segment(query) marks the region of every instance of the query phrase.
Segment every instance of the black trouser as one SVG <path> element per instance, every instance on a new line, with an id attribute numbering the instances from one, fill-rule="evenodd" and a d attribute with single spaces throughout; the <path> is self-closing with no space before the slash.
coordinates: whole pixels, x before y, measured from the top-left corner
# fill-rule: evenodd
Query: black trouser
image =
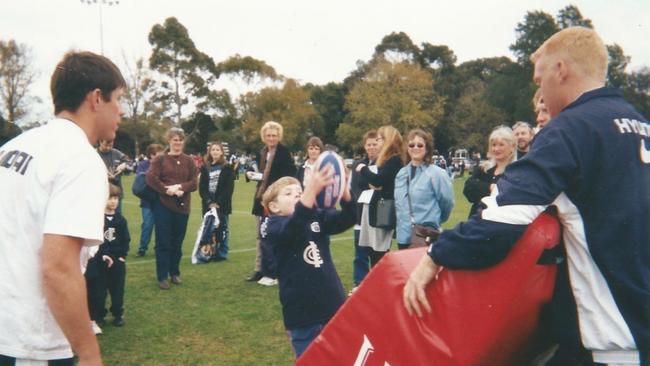
<path id="1" fill-rule="evenodd" d="M 74 358 L 69 358 L 67 359 L 48 360 L 48 366 L 73 366 L 74 364 Z M 15 366 L 16 359 L 17 358 L 8 356 L 0 355 L 0 366 Z"/>
<path id="2" fill-rule="evenodd" d="M 261 245 L 260 243 L 261 251 L 261 271 L 265 277 L 269 277 L 275 279 L 277 278 L 277 264 L 274 257 L 272 249 L 265 240 L 261 240 Z"/>
<path id="3" fill-rule="evenodd" d="M 371 248 L 370 256 L 370 260 L 371 268 L 373 268 L 381 259 L 384 255 L 388 253 L 388 249 L 387 251 L 375 251 L 375 250 Z"/>
<path id="4" fill-rule="evenodd" d="M 123 317 L 124 307 L 125 279 L 126 273 L 126 267 L 125 263 L 115 258 L 113 265 L 109 268 L 105 268 L 106 274 L 106 287 L 111 298 L 111 304 L 110 311 L 114 318 L 119 318 Z M 104 291 L 103 304 L 106 300 L 106 291 Z M 104 309 L 104 314 L 106 314 L 106 310 Z"/>
<path id="5" fill-rule="evenodd" d="M 106 302 L 107 292 L 111 295 L 111 304 L 110 311 L 114 318 L 120 318 L 123 314 L 124 295 L 126 268 L 125 263 L 115 259 L 113 265 L 108 269 L 106 262 L 101 261 L 101 258 L 95 257 L 89 261 L 86 273 L 86 277 L 89 309 L 91 320 L 98 321 L 103 321 L 107 313 L 105 306 Z"/>

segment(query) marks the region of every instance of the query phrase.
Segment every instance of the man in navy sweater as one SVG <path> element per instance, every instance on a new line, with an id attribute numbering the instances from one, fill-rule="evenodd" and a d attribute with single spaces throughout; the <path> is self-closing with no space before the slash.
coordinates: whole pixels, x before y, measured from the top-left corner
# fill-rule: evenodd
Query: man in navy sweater
<path id="1" fill-rule="evenodd" d="M 408 311 L 421 316 L 423 310 L 431 311 L 425 295 L 426 284 L 433 281 L 441 265 L 450 269 L 477 269 L 495 265 L 504 258 L 529 224 L 549 205 L 556 205 L 563 228 L 564 249 L 568 258 L 560 267 L 554 298 L 554 323 L 554 334 L 559 347 L 549 365 L 649 364 L 650 324 L 650 125 L 616 90 L 604 87 L 607 69 L 607 51 L 602 41 L 594 31 L 586 28 L 574 27 L 562 30 L 548 39 L 530 58 L 535 65 L 534 80 L 539 86 L 552 120 L 536 137 L 530 152 L 522 159 L 510 165 L 490 197 L 483 199 L 484 209 L 452 230 L 445 232 L 413 271 L 404 289 L 404 302 Z"/>

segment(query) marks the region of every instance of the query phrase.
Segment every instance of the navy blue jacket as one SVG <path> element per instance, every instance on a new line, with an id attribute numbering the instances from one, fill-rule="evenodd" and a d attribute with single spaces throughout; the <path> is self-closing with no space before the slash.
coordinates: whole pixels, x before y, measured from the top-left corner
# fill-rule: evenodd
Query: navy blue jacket
<path id="1" fill-rule="evenodd" d="M 121 257 L 126 258 L 129 250 L 130 236 L 126 219 L 121 214 L 117 213 L 110 215 L 105 214 L 104 227 L 104 243 L 100 246 L 98 251 L 95 256 L 96 257 L 100 258 L 104 255 L 110 256 L 114 261 Z M 109 220 L 110 216 L 113 218 Z"/>
<path id="2" fill-rule="evenodd" d="M 345 293 L 331 257 L 329 236 L 345 231 L 355 224 L 355 210 L 354 203 L 341 201 L 342 210 L 306 208 L 299 201 L 292 216 L 271 216 L 261 228 L 261 236 L 272 249 L 277 266 L 277 272 L 280 290 L 279 294 L 282 307 L 285 326 L 288 330 L 318 324 L 325 324 L 330 320 L 345 300 Z"/>
<path id="3" fill-rule="evenodd" d="M 563 230 L 563 240 L 567 258 L 558 287 L 564 287 L 573 298 L 565 298 L 564 313 L 553 316 L 575 315 L 576 319 L 562 322 L 565 329 L 557 334 L 578 339 L 559 339 L 560 342 L 582 343 L 589 350 L 639 349 L 647 352 L 650 347 L 650 125 L 615 89 L 601 88 L 583 94 L 566 108 L 538 133 L 529 153 L 523 158 L 509 165 L 497 185 L 497 191 L 487 201 L 487 208 L 452 230 L 443 232 L 435 246 L 428 253 L 436 263 L 454 269 L 474 269 L 492 266 L 503 259 L 528 225 L 549 205 L 557 206 Z"/>

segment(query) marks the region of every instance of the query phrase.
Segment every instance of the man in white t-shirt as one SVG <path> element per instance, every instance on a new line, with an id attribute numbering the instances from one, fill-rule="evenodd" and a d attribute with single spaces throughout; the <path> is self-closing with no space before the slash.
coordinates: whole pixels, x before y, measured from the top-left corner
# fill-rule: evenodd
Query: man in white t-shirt
<path id="1" fill-rule="evenodd" d="M 103 240 L 103 211 L 108 195 L 107 170 L 93 147 L 99 139 L 113 140 L 123 112 L 120 104 L 125 82 L 118 68 L 108 58 L 87 52 L 69 52 L 56 67 L 51 79 L 51 89 L 56 118 L 41 127 L 27 131 L 0 147 L 0 279 L 0 365 L 47 365 L 49 361 L 58 360 L 57 365 L 73 365 L 73 350 L 78 358 L 78 365 L 102 365 L 99 346 L 90 326 L 84 279 L 80 267 L 80 251 L 83 246 L 99 245 Z"/>

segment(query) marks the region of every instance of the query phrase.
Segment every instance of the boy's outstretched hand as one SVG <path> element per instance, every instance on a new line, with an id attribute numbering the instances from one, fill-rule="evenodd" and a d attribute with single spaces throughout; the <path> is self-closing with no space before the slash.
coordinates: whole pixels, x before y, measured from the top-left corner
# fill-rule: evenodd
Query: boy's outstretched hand
<path id="1" fill-rule="evenodd" d="M 324 169 L 317 171 L 313 171 L 311 178 L 308 183 L 305 187 L 303 193 L 301 197 L 301 201 L 304 206 L 310 208 L 314 207 L 316 196 L 326 187 L 334 183 L 334 170 L 332 166 L 328 165 Z"/>

